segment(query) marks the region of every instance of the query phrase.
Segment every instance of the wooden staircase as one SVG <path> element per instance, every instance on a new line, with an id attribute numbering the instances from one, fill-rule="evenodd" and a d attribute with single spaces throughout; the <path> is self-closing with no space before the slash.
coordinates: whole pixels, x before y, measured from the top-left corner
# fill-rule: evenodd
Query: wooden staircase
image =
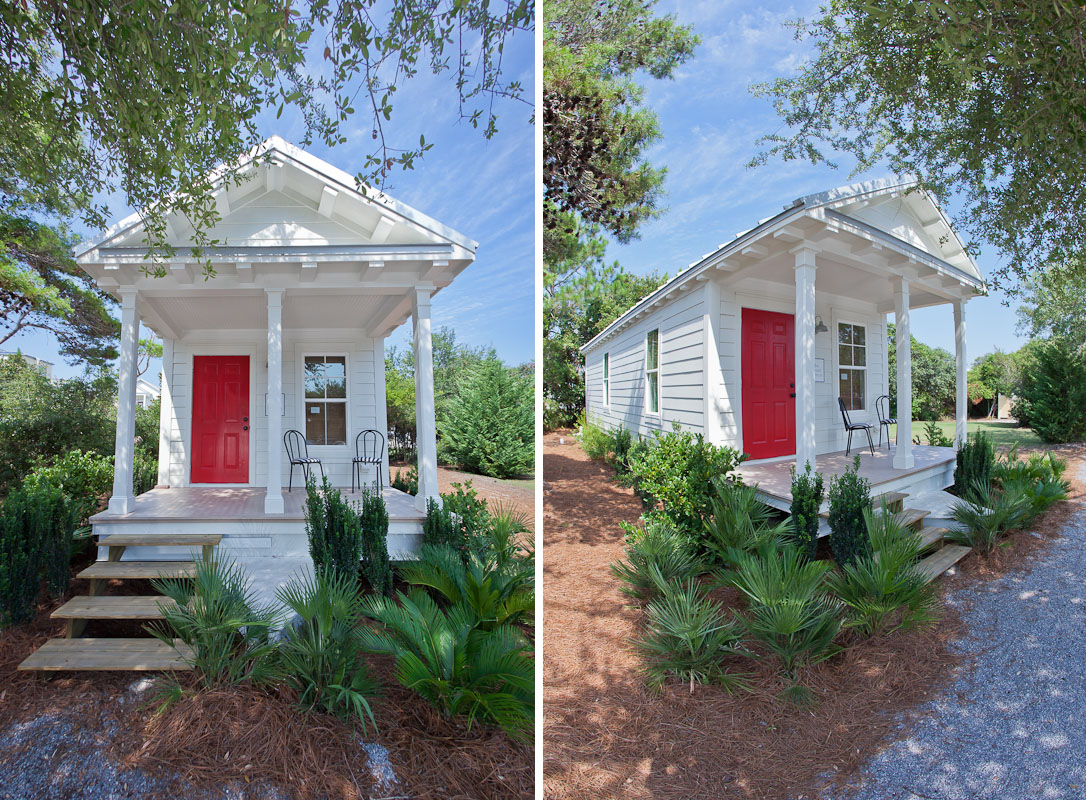
<path id="1" fill-rule="evenodd" d="M 110 580 L 191 577 L 195 572 L 195 562 L 190 559 L 173 561 L 120 561 L 127 547 L 140 546 L 192 548 L 200 547 L 204 558 L 209 560 L 222 537 L 217 534 L 142 535 L 136 534 L 113 534 L 99 538 L 98 545 L 108 547 L 108 560 L 95 562 L 75 576 L 90 581 L 89 596 L 75 596 L 52 613 L 51 618 L 66 620 L 65 637 L 48 641 L 19 665 L 18 670 L 45 671 L 80 670 L 151 671 L 164 670 L 188 670 L 191 648 L 176 639 L 172 646 L 152 637 L 130 638 L 80 638 L 89 620 L 152 620 L 164 618 L 160 604 L 168 606 L 172 601 L 160 595 L 141 596 L 131 595 L 107 596 L 103 593 Z"/>

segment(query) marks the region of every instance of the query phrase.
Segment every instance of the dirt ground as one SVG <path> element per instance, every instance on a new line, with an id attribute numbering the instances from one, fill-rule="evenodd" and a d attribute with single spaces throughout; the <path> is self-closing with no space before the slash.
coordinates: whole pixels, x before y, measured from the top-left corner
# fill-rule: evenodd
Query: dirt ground
<path id="1" fill-rule="evenodd" d="M 613 481 L 610 468 L 589 460 L 568 432 L 544 436 L 543 636 L 544 670 L 544 795 L 548 800 L 672 798 L 812 798 L 827 784 L 839 785 L 874 751 L 889 731 L 896 713 L 914 708 L 945 685 L 956 661 L 947 644 L 960 633 L 959 623 L 948 611 L 936 628 L 850 643 L 842 654 L 808 671 L 805 682 L 819 699 L 812 711 L 784 705 L 775 698 L 781 687 L 766 665 L 754 665 L 753 692 L 730 696 L 716 687 L 670 687 L 658 695 L 647 690 L 639 674 L 639 660 L 628 643 L 638 632 L 642 612 L 631 608 L 607 566 L 624 555 L 620 520 L 635 521 L 641 513 L 639 498 Z M 1042 547 L 1069 513 L 1069 503 L 1060 504 L 1034 526 L 1040 538 L 1021 532 L 1012 536 L 994 561 L 981 564 L 977 557 L 968 558 L 952 581 L 982 579 Z M 1075 485 L 1074 503 L 1081 503 L 1083 486 Z M 1080 448 L 1063 455 L 1083 456 Z"/>

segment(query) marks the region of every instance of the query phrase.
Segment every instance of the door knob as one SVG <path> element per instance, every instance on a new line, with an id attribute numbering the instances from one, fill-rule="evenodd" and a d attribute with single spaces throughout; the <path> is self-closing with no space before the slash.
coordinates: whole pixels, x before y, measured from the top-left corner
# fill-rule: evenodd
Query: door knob
<path id="1" fill-rule="evenodd" d="M 243 422 L 248 422 L 248 417 L 246 416 L 244 417 L 243 418 Z"/>
<path id="2" fill-rule="evenodd" d="M 244 426 L 243 427 L 243 431 L 246 431 L 250 428 L 246 425 Z"/>
<path id="3" fill-rule="evenodd" d="M 795 392 L 793 392 L 789 394 L 791 398 L 795 398 L 797 396 Z"/>

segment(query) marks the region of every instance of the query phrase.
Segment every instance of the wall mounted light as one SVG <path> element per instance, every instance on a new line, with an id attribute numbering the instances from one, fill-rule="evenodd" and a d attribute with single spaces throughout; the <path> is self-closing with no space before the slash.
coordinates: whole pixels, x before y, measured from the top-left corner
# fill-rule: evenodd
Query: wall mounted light
<path id="1" fill-rule="evenodd" d="M 822 320 L 821 316 L 816 316 L 816 321 L 815 332 L 816 334 L 828 332 L 829 330 Z"/>

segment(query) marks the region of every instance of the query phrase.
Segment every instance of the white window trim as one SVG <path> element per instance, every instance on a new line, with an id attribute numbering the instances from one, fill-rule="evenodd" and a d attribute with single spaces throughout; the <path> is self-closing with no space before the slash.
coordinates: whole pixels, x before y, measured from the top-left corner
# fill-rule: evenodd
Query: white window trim
<path id="1" fill-rule="evenodd" d="M 610 371 L 609 352 L 603 353 L 603 408 L 610 408 Z"/>
<path id="2" fill-rule="evenodd" d="M 871 381 L 870 344 L 873 325 L 869 322 L 846 317 L 835 317 L 833 331 L 833 360 L 835 371 L 833 384 L 835 397 L 839 397 L 840 387 L 840 372 L 842 368 L 840 361 L 839 336 L 839 326 L 843 324 L 861 327 L 865 329 L 865 363 L 864 367 L 849 366 L 843 367 L 847 369 L 863 369 L 865 373 L 865 401 L 863 409 L 850 409 L 849 414 L 869 416 L 873 403 Z"/>
<path id="3" fill-rule="evenodd" d="M 308 449 L 319 454 L 341 454 L 345 451 L 353 452 L 352 419 L 351 375 L 352 371 L 351 354 L 347 352 L 317 351 L 306 351 L 298 354 L 297 373 L 298 415 L 296 420 L 297 428 L 305 438 L 306 401 L 305 392 L 305 360 L 309 357 L 343 357 L 345 361 L 346 397 L 343 401 L 345 405 L 345 443 L 341 445 L 321 445 L 307 444 Z M 319 402 L 341 402 L 337 399 L 327 400 L 322 398 Z"/>
<path id="4" fill-rule="evenodd" d="M 660 330 L 658 327 L 647 330 L 643 338 L 643 350 L 645 382 L 645 411 L 647 415 L 654 417 L 661 416 L 662 401 L 661 380 L 660 376 L 661 370 L 661 343 Z M 649 369 L 648 364 L 648 345 L 649 335 L 654 331 L 656 332 L 657 348 L 657 365 L 655 369 Z M 656 403 L 657 407 L 655 411 L 651 410 L 650 397 L 649 373 L 656 373 Z"/>

